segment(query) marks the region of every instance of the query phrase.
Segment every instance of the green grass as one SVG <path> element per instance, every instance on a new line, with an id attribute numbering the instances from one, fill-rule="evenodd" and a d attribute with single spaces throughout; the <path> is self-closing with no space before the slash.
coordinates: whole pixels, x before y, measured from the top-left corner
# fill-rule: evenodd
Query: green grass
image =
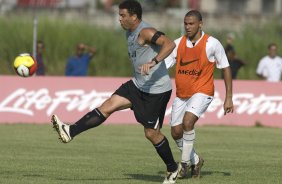
<path id="1" fill-rule="evenodd" d="M 155 151 L 153 147 L 143 136 L 143 127 L 136 125 L 106 125 L 93 129 L 78 136 L 70 144 L 62 144 L 57 140 L 57 136 L 50 126 L 46 125 L 0 125 L 0 183 L 11 184 L 39 184 L 54 184 L 58 183 L 63 184 L 85 184 L 89 183 L 108 184 L 118 184 L 161 183 L 164 175 L 164 166 Z M 190 179 L 179 180 L 178 183 L 199 183 L 203 184 L 212 183 L 251 183 L 255 184 L 278 183 L 282 181 L 281 168 L 282 168 L 281 145 L 281 137 L 282 129 L 225 127 L 198 127 L 196 147 L 200 155 L 202 155 L 206 161 L 202 171 L 203 177 L 198 181 L 194 181 Z M 179 152 L 176 147 L 169 134 L 169 127 L 165 126 L 163 131 L 168 137 L 176 159 L 179 160 L 180 156 Z"/>

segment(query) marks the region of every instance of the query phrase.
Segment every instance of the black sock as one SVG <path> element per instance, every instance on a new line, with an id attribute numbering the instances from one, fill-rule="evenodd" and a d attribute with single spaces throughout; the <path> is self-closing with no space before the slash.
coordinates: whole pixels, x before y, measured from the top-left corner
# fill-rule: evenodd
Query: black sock
<path id="1" fill-rule="evenodd" d="M 156 148 L 157 152 L 162 159 L 166 165 L 167 167 L 167 171 L 169 172 L 173 172 L 177 170 L 177 164 L 174 159 L 170 148 L 169 143 L 166 137 L 164 137 L 164 139 L 159 143 L 153 146 Z"/>
<path id="2" fill-rule="evenodd" d="M 85 115 L 79 120 L 74 124 L 70 126 L 70 135 L 72 138 L 84 131 L 85 131 L 91 128 L 96 127 L 103 123 L 106 119 L 102 113 L 96 108 L 93 111 L 89 112 Z"/>

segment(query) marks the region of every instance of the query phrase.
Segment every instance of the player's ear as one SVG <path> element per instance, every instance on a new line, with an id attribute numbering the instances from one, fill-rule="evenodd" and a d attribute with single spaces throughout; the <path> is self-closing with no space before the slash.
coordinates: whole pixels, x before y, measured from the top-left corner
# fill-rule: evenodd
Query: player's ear
<path id="1" fill-rule="evenodd" d="M 200 29 L 202 29 L 203 25 L 203 23 L 204 22 L 200 21 L 199 26 Z"/>
<path id="2" fill-rule="evenodd" d="M 134 21 L 138 20 L 137 19 L 137 15 L 135 14 L 133 15 L 132 16 Z"/>

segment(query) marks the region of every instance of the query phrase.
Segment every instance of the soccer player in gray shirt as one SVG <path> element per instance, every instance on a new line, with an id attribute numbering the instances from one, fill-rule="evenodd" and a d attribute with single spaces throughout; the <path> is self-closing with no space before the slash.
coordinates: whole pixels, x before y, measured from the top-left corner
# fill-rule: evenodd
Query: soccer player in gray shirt
<path id="1" fill-rule="evenodd" d="M 175 183 L 179 172 L 182 166 L 176 163 L 174 159 L 167 139 L 160 130 L 162 126 L 167 104 L 170 98 L 172 90 L 172 86 L 165 63 L 162 61 L 175 49 L 175 43 L 161 32 L 152 27 L 148 24 L 142 21 L 142 9 L 140 4 L 136 1 L 130 0 L 126 0 L 119 5 L 119 18 L 121 26 L 126 30 L 126 36 L 128 44 L 128 52 L 132 65 L 134 74 L 132 79 L 121 85 L 110 98 L 105 101 L 101 106 L 89 112 L 78 121 L 71 125 L 66 124 L 59 120 L 58 116 L 53 115 L 51 120 L 55 129 L 58 133 L 59 137 L 63 143 L 68 143 L 76 136 L 82 132 L 94 127 L 96 127 L 103 123 L 111 114 L 117 111 L 129 108 L 133 110 L 136 120 L 144 126 L 145 137 L 153 144 L 158 154 L 166 165 L 167 174 L 164 180 L 163 184 L 168 184 Z"/>

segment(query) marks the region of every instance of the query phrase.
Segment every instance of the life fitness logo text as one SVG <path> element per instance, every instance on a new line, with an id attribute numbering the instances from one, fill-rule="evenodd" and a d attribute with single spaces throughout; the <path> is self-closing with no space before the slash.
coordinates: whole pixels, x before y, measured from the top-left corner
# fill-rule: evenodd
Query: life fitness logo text
<path id="1" fill-rule="evenodd" d="M 101 105 L 105 100 L 111 96 L 112 92 L 98 92 L 95 90 L 93 90 L 88 93 L 81 89 L 65 90 L 57 91 L 52 95 L 47 88 L 43 88 L 36 90 L 31 90 L 29 91 L 23 88 L 21 88 L 16 90 L 0 102 L 0 112 L 10 112 L 22 114 L 32 116 L 38 111 L 45 111 L 47 116 L 49 116 L 55 112 L 59 108 L 64 108 L 68 111 L 79 111 L 90 110 Z"/>
<path id="2" fill-rule="evenodd" d="M 0 102 L 0 113 L 9 112 L 30 116 L 34 116 L 39 111 L 44 111 L 47 116 L 49 116 L 54 113 L 57 109 L 63 109 L 67 111 L 87 111 L 99 106 L 108 98 L 112 95 L 112 91 L 98 92 L 94 90 L 87 92 L 85 90 L 79 89 L 55 91 L 52 95 L 47 88 L 43 88 L 36 90 L 28 90 L 23 87 L 12 92 Z M 276 115 L 282 115 L 282 96 L 268 96 L 264 94 L 256 95 L 252 93 L 234 93 L 233 98 L 235 109 L 234 113 L 242 115 L 243 114 L 250 115 L 255 114 Z M 207 110 L 208 113 L 215 113 L 217 118 L 221 119 L 225 115 L 222 107 L 224 102 L 224 95 L 220 95 L 216 90 L 214 99 Z M 171 104 L 167 107 L 166 115 L 171 114 Z"/>

